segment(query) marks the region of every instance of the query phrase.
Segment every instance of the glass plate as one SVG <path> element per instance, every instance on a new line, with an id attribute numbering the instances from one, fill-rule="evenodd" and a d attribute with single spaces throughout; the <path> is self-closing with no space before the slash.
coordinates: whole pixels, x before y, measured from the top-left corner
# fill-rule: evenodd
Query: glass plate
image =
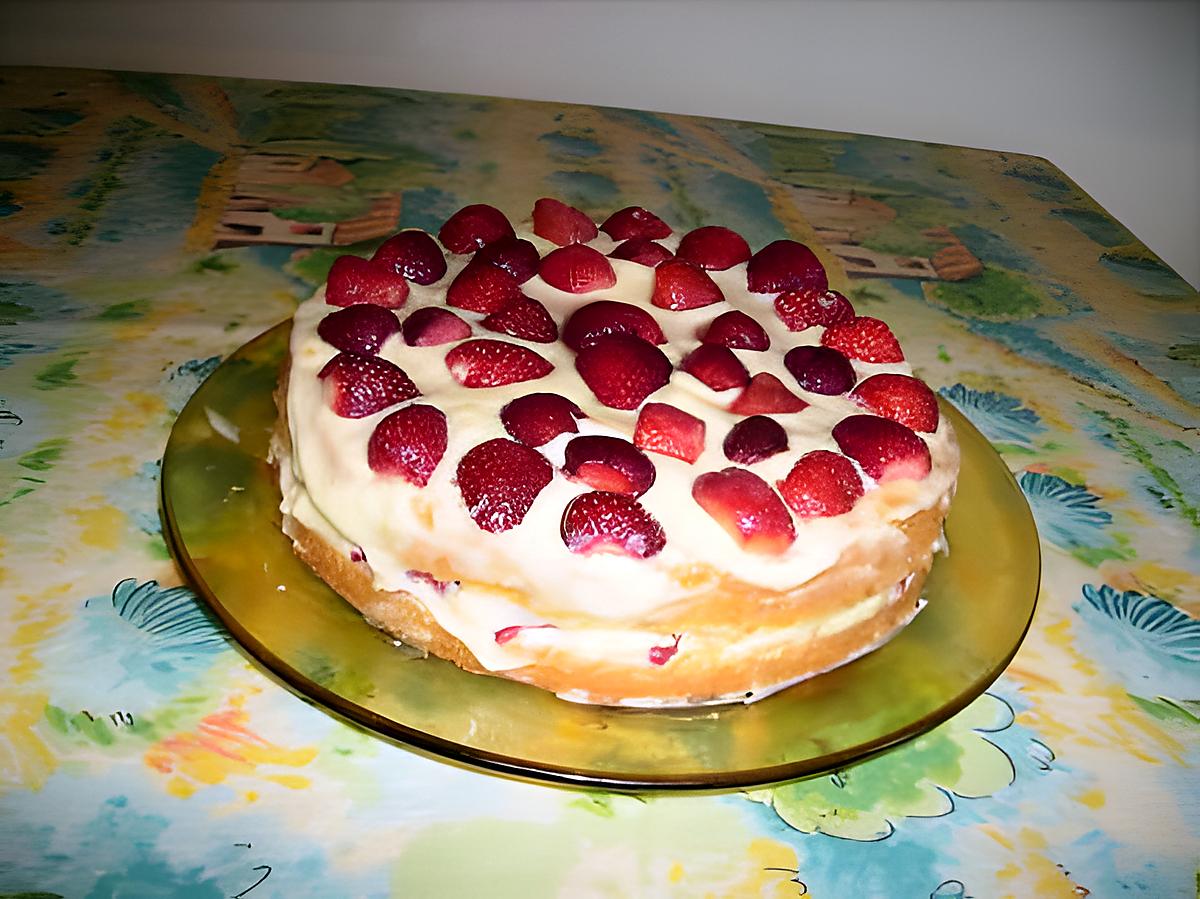
<path id="1" fill-rule="evenodd" d="M 520 777 L 616 789 L 736 788 L 792 779 L 841 766 L 932 728 L 963 708 L 990 685 L 1015 654 L 1033 614 L 1040 575 L 1039 543 L 1028 505 L 1004 464 L 980 433 L 948 404 L 941 407 L 955 424 L 962 449 L 962 473 L 947 531 L 952 553 L 938 558 L 925 591 L 929 604 L 893 641 L 855 662 L 752 704 L 664 711 L 602 708 L 572 704 L 536 688 L 497 678 L 469 674 L 440 659 L 416 657 L 368 624 L 294 556 L 280 528 L 279 491 L 266 455 L 276 413 L 271 396 L 288 343 L 289 321 L 256 338 L 229 357 L 195 393 L 172 430 L 162 464 L 162 506 L 168 540 L 179 563 L 197 590 L 248 653 L 300 694 L 372 731 L 445 758 Z"/>

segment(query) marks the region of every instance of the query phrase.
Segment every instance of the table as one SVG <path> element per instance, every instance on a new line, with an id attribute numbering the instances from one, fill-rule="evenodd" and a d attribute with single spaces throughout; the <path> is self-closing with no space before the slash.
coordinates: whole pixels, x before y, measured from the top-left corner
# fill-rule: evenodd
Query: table
<path id="1" fill-rule="evenodd" d="M 805 896 L 1192 896 L 1197 867 L 1200 736 L 1200 303 L 1197 294 L 1051 163 L 1034 157 L 839 133 L 612 109 L 345 86 L 55 69 L 0 69 L 0 736 L 0 893 L 47 896 Z M 977 424 L 1017 476 L 1039 524 L 1044 560 L 1040 605 L 1021 652 L 991 689 L 945 725 L 871 760 L 798 783 L 725 794 L 639 795 L 578 791 L 500 778 L 428 758 L 350 727 L 280 687 L 234 647 L 181 581 L 163 542 L 156 501 L 159 462 L 171 423 L 192 391 L 227 353 L 288 315 L 337 253 L 363 251 L 400 226 L 434 228 L 464 202 L 490 201 L 519 219 L 537 196 L 555 195 L 597 215 L 636 202 L 683 226 L 722 221 L 759 246 L 786 233 L 815 246 L 857 308 L 891 321 L 918 373 Z"/>

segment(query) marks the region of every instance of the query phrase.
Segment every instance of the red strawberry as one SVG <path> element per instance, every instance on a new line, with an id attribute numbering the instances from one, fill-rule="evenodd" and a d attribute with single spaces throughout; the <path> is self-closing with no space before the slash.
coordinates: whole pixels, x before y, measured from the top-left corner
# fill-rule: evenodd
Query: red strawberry
<path id="1" fill-rule="evenodd" d="M 490 314 L 498 311 L 522 296 L 519 284 L 508 272 L 495 266 L 473 259 L 452 281 L 447 290 L 446 301 L 448 305 L 486 314 Z"/>
<path id="2" fill-rule="evenodd" d="M 445 362 L 453 378 L 460 384 L 469 388 L 482 388 L 499 386 L 542 378 L 551 372 L 554 366 L 533 350 L 511 343 L 489 339 L 475 339 L 457 345 L 446 354 Z"/>
<path id="3" fill-rule="evenodd" d="M 615 553 L 637 558 L 647 558 L 660 552 L 665 545 L 666 539 L 661 525 L 633 497 L 619 493 L 598 491 L 582 494 L 572 499 L 564 511 L 560 529 L 563 542 L 571 552 L 587 555 L 598 553 Z"/>
<path id="4" fill-rule="evenodd" d="M 593 221 L 583 212 L 556 199 L 550 198 L 541 198 L 536 201 L 533 211 L 533 233 L 560 246 L 564 246 L 575 243 L 586 243 L 597 237 L 598 231 Z"/>
<path id="5" fill-rule="evenodd" d="M 410 578 L 415 581 L 426 584 L 431 587 L 439 594 L 445 594 L 450 587 L 457 584 L 457 582 L 444 581 L 434 578 L 431 573 L 417 569 L 408 569 L 405 574 Z"/>
<path id="6" fill-rule="evenodd" d="M 777 240 L 763 248 L 751 257 L 747 269 L 748 289 L 755 293 L 776 293 L 793 290 L 809 289 L 824 292 L 828 287 L 825 270 L 813 252 L 805 245 L 789 240 Z"/>
<path id="7" fill-rule="evenodd" d="M 530 625 L 515 625 L 502 628 L 494 633 L 494 639 L 497 644 L 502 645 L 509 642 L 518 636 L 521 632 L 529 630 L 552 629 L 556 629 L 557 625 L 548 624 Z"/>
<path id="8" fill-rule="evenodd" d="M 486 262 L 507 272 L 521 285 L 536 274 L 541 260 L 537 250 L 531 242 L 514 236 L 497 241 L 479 250 L 474 258 L 479 261 Z"/>
<path id="9" fill-rule="evenodd" d="M 872 363 L 891 363 L 903 361 L 904 355 L 892 331 L 883 321 L 869 317 L 857 317 L 850 321 L 829 325 L 821 337 L 821 344 L 836 349 L 849 358 Z"/>
<path id="10" fill-rule="evenodd" d="M 580 349 L 575 361 L 577 371 L 601 403 L 612 408 L 629 410 L 635 408 L 648 396 L 668 383 L 672 370 L 670 360 L 656 347 L 635 336 L 620 334 L 612 334 L 599 337 Z"/>
<path id="11" fill-rule="evenodd" d="M 597 490 L 641 496 L 654 484 L 656 473 L 653 463 L 632 444 L 621 438 L 597 435 L 575 437 L 566 445 L 563 471 L 571 479 L 581 481 Z"/>
<path id="12" fill-rule="evenodd" d="M 620 259 L 635 262 L 648 267 L 656 267 L 663 262 L 674 257 L 672 252 L 658 243 L 646 238 L 632 238 L 620 244 L 609 254 L 610 258 Z"/>
<path id="13" fill-rule="evenodd" d="M 877 374 L 863 381 L 851 393 L 850 398 L 872 413 L 900 423 L 916 431 L 925 432 L 935 432 L 940 418 L 936 396 L 925 383 L 916 378 L 900 374 Z"/>
<path id="14" fill-rule="evenodd" d="M 865 472 L 880 483 L 901 479 L 919 480 L 927 476 L 931 468 L 930 451 L 924 441 L 906 426 L 892 420 L 871 415 L 853 415 L 839 422 L 833 429 L 832 434 L 843 453 L 857 461 Z"/>
<path id="15" fill-rule="evenodd" d="M 564 324 L 562 336 L 563 342 L 572 349 L 577 350 L 605 334 L 630 334 L 641 338 L 649 343 L 659 345 L 665 343 L 666 339 L 656 320 L 642 308 L 631 304 L 608 300 L 600 300 L 583 306 L 576 310 Z"/>
<path id="16" fill-rule="evenodd" d="M 385 241 L 373 254 L 372 261 L 388 268 L 396 273 L 417 284 L 428 285 L 438 281 L 446 272 L 447 268 L 444 256 L 436 241 L 425 231 L 413 229 L 402 231 Z"/>
<path id="17" fill-rule="evenodd" d="M 447 249 L 456 254 L 472 253 L 479 249 L 497 241 L 514 236 L 513 228 L 502 212 L 494 207 L 483 204 L 476 204 L 463 207 L 451 216 L 439 231 L 438 238 Z"/>
<path id="18" fill-rule="evenodd" d="M 795 540 L 794 524 L 782 501 L 766 482 L 756 475 L 743 469 L 731 467 L 718 472 L 704 473 L 693 483 L 692 494 L 697 503 L 746 551 L 759 554 L 775 555 L 783 553 Z"/>
<path id="19" fill-rule="evenodd" d="M 814 326 L 822 326 L 849 321 L 855 317 L 853 306 L 842 294 L 833 290 L 818 291 L 809 289 L 787 291 L 779 295 L 774 302 L 775 310 L 781 321 L 792 331 L 801 331 Z"/>
<path id="20" fill-rule="evenodd" d="M 831 396 L 844 394 L 854 386 L 856 378 L 854 370 L 848 359 L 841 352 L 827 347 L 813 346 L 798 346 L 789 351 L 784 358 L 785 367 L 794 375 L 799 385 L 804 389 L 814 393 Z"/>
<path id="21" fill-rule="evenodd" d="M 664 665 L 677 654 L 682 636 L 682 634 L 672 634 L 672 644 L 652 646 L 648 652 L 648 661 L 652 664 L 658 666 Z"/>
<path id="22" fill-rule="evenodd" d="M 403 278 L 382 265 L 352 255 L 344 255 L 337 258 L 331 267 L 327 278 L 325 300 L 327 304 L 341 307 L 365 303 L 390 308 L 401 308 L 406 301 L 409 293 L 409 285 Z"/>
<path id="23" fill-rule="evenodd" d="M 400 330 L 400 323 L 393 311 L 379 306 L 368 304 L 355 304 L 326 315 L 320 322 L 317 329 L 319 336 L 328 343 L 340 350 L 371 355 L 377 354 L 388 337 Z"/>
<path id="24" fill-rule="evenodd" d="M 553 479 L 553 468 L 539 453 L 521 444 L 502 438 L 494 438 L 474 447 L 463 456 L 457 467 L 457 483 L 468 513 L 481 529 L 493 533 L 509 530 L 521 523 L 538 495 Z"/>
<path id="25" fill-rule="evenodd" d="M 572 244 L 552 251 L 541 259 L 539 273 L 546 283 L 561 290 L 575 294 L 585 293 L 610 288 L 616 284 L 616 277 L 610 262 L 595 249 L 581 244 Z"/>
<path id="26" fill-rule="evenodd" d="M 640 449 L 678 458 L 692 465 L 704 450 L 706 425 L 704 421 L 671 405 L 663 403 L 646 403 L 641 409 L 635 429 L 634 443 Z"/>
<path id="27" fill-rule="evenodd" d="M 670 236 L 672 229 L 657 216 L 641 207 L 629 206 L 612 213 L 599 228 L 616 241 L 634 238 L 659 239 Z"/>
<path id="28" fill-rule="evenodd" d="M 691 231 L 683 237 L 676 251 L 676 258 L 686 261 L 706 270 L 726 270 L 749 259 L 751 255 L 750 247 L 741 235 L 730 229 L 719 226 L 705 226 Z"/>
<path id="29" fill-rule="evenodd" d="M 552 343 L 559 337 L 556 323 L 544 306 L 539 302 L 525 296 L 521 296 L 500 310 L 485 317 L 481 323 L 484 328 L 534 342 L 545 343 Z"/>
<path id="30" fill-rule="evenodd" d="M 799 518 L 826 517 L 839 515 L 851 510 L 864 492 L 862 480 L 852 462 L 841 454 L 826 450 L 816 450 L 806 454 L 799 459 L 785 478 L 776 484 L 788 506 Z"/>
<path id="31" fill-rule="evenodd" d="M 757 351 L 766 351 L 770 345 L 770 340 L 765 330 L 753 318 L 738 309 L 720 314 L 711 324 L 701 338 L 703 343 L 721 345 L 734 349 L 743 349 Z"/>
<path id="32" fill-rule="evenodd" d="M 681 361 L 679 368 L 695 377 L 714 391 L 721 391 L 743 386 L 749 383 L 750 377 L 745 367 L 731 350 L 724 346 L 709 344 L 701 344 Z"/>
<path id="33" fill-rule="evenodd" d="M 706 272 L 682 260 L 671 259 L 663 262 L 656 268 L 654 289 L 651 299 L 652 304 L 658 307 L 677 311 L 699 308 L 725 300 L 719 287 Z"/>
<path id="34" fill-rule="evenodd" d="M 447 446 L 447 429 L 446 416 L 438 409 L 430 405 L 413 404 L 389 414 L 378 423 L 368 442 L 368 463 L 371 470 L 379 474 L 401 476 L 420 488 L 427 485 Z"/>
<path id="35" fill-rule="evenodd" d="M 762 415 L 756 415 L 744 419 L 735 424 L 723 442 L 723 449 L 727 458 L 734 462 L 745 465 L 750 465 L 772 456 L 787 449 L 788 441 L 786 432 L 780 424 L 772 419 Z"/>
<path id="36" fill-rule="evenodd" d="M 557 394 L 549 393 L 533 393 L 514 399 L 501 409 L 500 418 L 505 430 L 514 438 L 525 445 L 536 448 L 544 445 L 562 433 L 577 433 L 576 419 L 586 417 L 575 403 Z"/>
<path id="37" fill-rule="evenodd" d="M 402 327 L 405 343 L 411 346 L 432 346 L 461 340 L 471 335 L 472 331 L 470 325 L 453 313 L 441 307 L 423 307 L 416 310 L 405 319 Z"/>
<path id="38" fill-rule="evenodd" d="M 341 352 L 324 365 L 317 377 L 323 381 L 326 401 L 332 410 L 341 417 L 360 418 L 373 414 L 387 407 L 421 395 L 419 391 L 403 370 L 383 358 L 353 353 Z"/>
<path id="39" fill-rule="evenodd" d="M 774 375 L 763 372 L 755 375 L 741 393 L 729 406 L 729 411 L 743 415 L 799 412 L 808 407 L 808 403 L 794 394 Z"/>

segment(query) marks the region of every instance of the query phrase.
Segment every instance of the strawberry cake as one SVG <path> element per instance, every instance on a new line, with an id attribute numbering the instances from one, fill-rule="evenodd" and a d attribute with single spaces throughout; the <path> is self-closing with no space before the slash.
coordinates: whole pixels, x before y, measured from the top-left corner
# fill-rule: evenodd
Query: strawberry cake
<path id="1" fill-rule="evenodd" d="M 958 444 L 930 389 L 913 375 L 888 325 L 856 313 L 807 246 L 781 238 L 755 251 L 730 228 L 707 225 L 680 235 L 653 213 L 635 206 L 613 212 L 600 226 L 576 208 L 545 197 L 520 234 L 494 206 L 470 205 L 453 214 L 436 235 L 407 229 L 386 240 L 370 259 L 343 255 L 331 268 L 326 285 L 297 309 L 277 399 L 280 415 L 273 446 L 282 492 L 283 527 L 301 558 L 371 622 L 395 638 L 473 671 L 535 684 L 572 701 L 628 706 L 672 706 L 754 700 L 866 653 L 896 634 L 916 613 L 957 480 Z"/>

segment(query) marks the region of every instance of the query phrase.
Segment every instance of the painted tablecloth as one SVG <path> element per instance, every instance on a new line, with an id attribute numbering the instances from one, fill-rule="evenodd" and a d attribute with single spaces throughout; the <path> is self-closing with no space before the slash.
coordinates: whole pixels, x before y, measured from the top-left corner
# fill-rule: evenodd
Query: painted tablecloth
<path id="1" fill-rule="evenodd" d="M 1039 158 L 862 136 L 612 109 L 355 87 L 67 70 L 0 69 L 0 845 L 0 896 L 871 896 L 936 897 L 1193 895 L 1197 885 L 1200 735 L 1200 306 L 1198 295 L 1053 165 Z M 344 724 L 279 686 L 239 652 L 182 581 L 165 548 L 156 504 L 160 459 L 172 421 L 199 382 L 233 349 L 291 313 L 341 252 L 367 253 L 397 227 L 434 228 L 465 202 L 491 202 L 519 219 L 537 196 L 555 195 L 598 216 L 635 202 L 684 227 L 719 221 L 759 246 L 786 234 L 814 245 L 858 310 L 890 321 L 920 375 L 977 424 L 1016 475 L 1039 524 L 1044 562 L 1039 608 L 1021 652 L 990 690 L 942 727 L 869 761 L 798 783 L 724 795 L 624 795 L 570 790 L 504 779 L 425 757 Z"/>

